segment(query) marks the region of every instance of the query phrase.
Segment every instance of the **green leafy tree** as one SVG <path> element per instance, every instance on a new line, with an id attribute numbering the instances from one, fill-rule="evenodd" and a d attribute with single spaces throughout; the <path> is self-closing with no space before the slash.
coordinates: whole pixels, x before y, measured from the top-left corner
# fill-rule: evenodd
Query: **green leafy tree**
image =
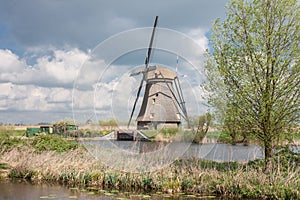
<path id="1" fill-rule="evenodd" d="M 299 25 L 300 21 L 299 6 L 297 0 L 255 0 L 251 1 L 245 0 L 231 0 L 227 7 L 227 17 L 222 21 L 218 18 L 213 27 L 213 32 L 211 37 L 212 51 L 212 57 L 207 60 L 206 67 L 208 82 L 207 89 L 211 91 L 209 101 L 216 108 L 218 119 L 224 122 L 226 119 L 236 123 L 247 131 L 254 133 L 265 149 L 265 158 L 269 158 L 273 156 L 273 148 L 277 140 L 288 135 L 289 128 L 299 122 L 300 104 L 299 90 L 300 86 L 300 68 L 299 64 L 300 38 Z"/>

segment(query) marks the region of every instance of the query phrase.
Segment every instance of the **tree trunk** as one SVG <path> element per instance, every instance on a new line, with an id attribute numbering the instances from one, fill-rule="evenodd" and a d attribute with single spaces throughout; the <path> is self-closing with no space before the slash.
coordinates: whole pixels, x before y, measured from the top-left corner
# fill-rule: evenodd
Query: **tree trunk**
<path id="1" fill-rule="evenodd" d="M 267 172 L 271 170 L 272 170 L 273 166 L 272 165 L 272 161 L 271 159 L 274 155 L 272 142 L 270 141 L 264 141 L 264 146 L 265 162 L 265 172 Z"/>
<path id="2" fill-rule="evenodd" d="M 236 145 L 237 141 L 237 137 L 236 139 L 237 133 L 234 131 L 233 130 L 230 134 L 231 139 L 231 143 L 232 145 Z"/>
<path id="3" fill-rule="evenodd" d="M 265 146 L 264 152 L 265 154 L 265 158 L 266 160 L 272 158 L 274 154 L 272 145 L 271 145 L 269 141 L 266 141 L 264 146 Z"/>

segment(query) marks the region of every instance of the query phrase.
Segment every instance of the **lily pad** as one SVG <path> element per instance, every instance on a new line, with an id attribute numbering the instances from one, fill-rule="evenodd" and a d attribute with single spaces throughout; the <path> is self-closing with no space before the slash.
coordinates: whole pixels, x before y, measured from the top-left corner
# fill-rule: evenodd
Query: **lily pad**
<path id="1" fill-rule="evenodd" d="M 109 192 L 114 193 L 119 193 L 119 191 L 117 190 L 112 190 Z"/>
<path id="2" fill-rule="evenodd" d="M 111 193 L 107 192 L 103 194 L 107 195 L 105 196 L 116 196 L 116 194 Z"/>
<path id="3" fill-rule="evenodd" d="M 179 192 L 174 194 L 178 195 L 182 196 L 180 195 L 186 195 L 186 193 Z"/>
<path id="4" fill-rule="evenodd" d="M 187 197 L 196 198 L 198 196 L 190 194 L 187 194 L 183 196 Z"/>
<path id="5" fill-rule="evenodd" d="M 142 198 L 151 198 L 151 196 L 149 195 L 142 195 Z"/>
<path id="6" fill-rule="evenodd" d="M 94 187 L 88 187 L 85 189 L 89 190 L 96 191 L 100 190 L 98 188 Z"/>
<path id="7" fill-rule="evenodd" d="M 93 195 L 96 193 L 92 191 L 90 192 L 89 192 L 86 194 Z"/>
<path id="8" fill-rule="evenodd" d="M 212 195 L 208 196 L 201 196 L 197 198 L 204 199 L 213 199 L 217 197 L 215 196 Z"/>

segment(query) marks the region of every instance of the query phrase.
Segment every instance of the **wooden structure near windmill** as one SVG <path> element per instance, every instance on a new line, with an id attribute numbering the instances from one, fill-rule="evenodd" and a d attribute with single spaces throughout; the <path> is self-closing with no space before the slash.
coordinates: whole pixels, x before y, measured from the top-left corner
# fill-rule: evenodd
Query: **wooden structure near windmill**
<path id="1" fill-rule="evenodd" d="M 145 83 L 145 87 L 143 99 L 141 107 L 139 113 L 137 117 L 137 129 L 148 129 L 152 128 L 156 129 L 160 126 L 167 127 L 176 127 L 180 125 L 183 118 L 188 122 L 187 112 L 178 76 L 175 72 L 165 67 L 159 66 L 149 66 L 149 63 L 152 49 L 152 45 L 155 33 L 158 17 L 156 16 L 149 46 L 147 54 L 145 61 L 145 67 L 134 72 L 130 76 L 142 75 L 142 77 L 137 93 L 136 97 L 130 117 L 128 124 L 129 128 L 136 106 L 138 100 L 144 83 Z"/>

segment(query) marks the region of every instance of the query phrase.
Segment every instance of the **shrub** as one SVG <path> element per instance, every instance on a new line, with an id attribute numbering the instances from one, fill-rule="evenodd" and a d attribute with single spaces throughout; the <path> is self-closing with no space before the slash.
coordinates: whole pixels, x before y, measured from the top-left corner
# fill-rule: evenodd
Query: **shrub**
<path id="1" fill-rule="evenodd" d="M 75 149 L 79 146 L 78 145 L 75 141 L 69 140 L 64 139 L 57 135 L 39 135 L 41 136 L 36 136 L 31 143 L 32 147 L 33 147 L 38 151 L 36 152 L 50 151 L 63 152 Z"/>
<path id="2" fill-rule="evenodd" d="M 3 151 L 9 150 L 13 147 L 16 147 L 22 145 L 20 144 L 25 144 L 25 140 L 24 142 L 23 140 L 19 138 L 11 137 L 7 134 L 5 133 L 0 133 L 0 152 Z"/>

